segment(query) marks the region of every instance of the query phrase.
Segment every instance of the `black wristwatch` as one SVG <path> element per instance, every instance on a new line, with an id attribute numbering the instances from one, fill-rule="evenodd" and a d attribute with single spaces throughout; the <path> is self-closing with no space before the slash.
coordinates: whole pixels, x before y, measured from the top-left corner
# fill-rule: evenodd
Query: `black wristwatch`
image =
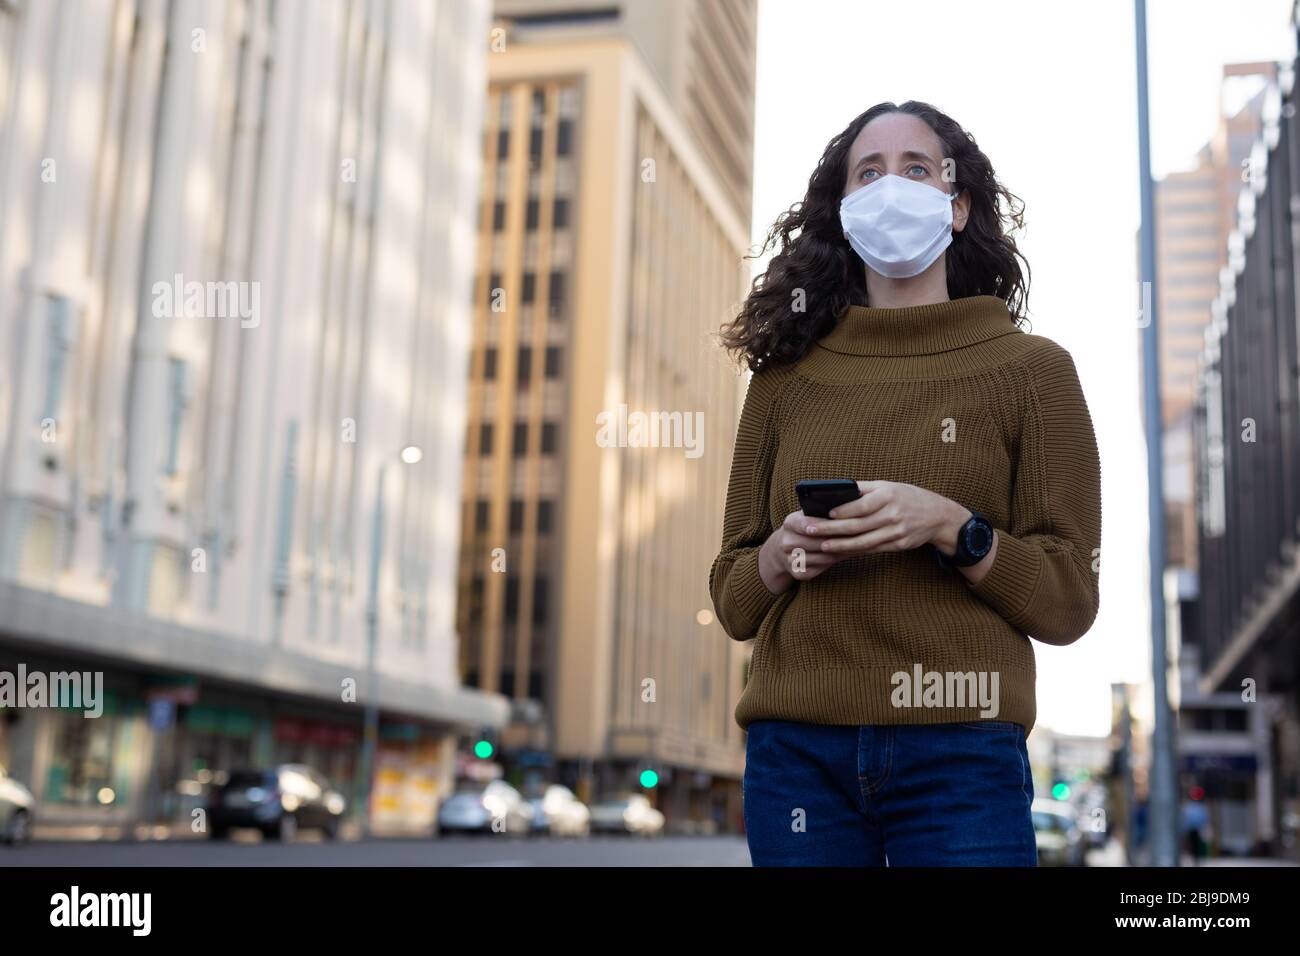
<path id="1" fill-rule="evenodd" d="M 981 514 L 971 509 L 971 516 L 958 532 L 955 554 L 950 557 L 944 555 L 936 546 L 932 546 L 939 564 L 946 569 L 954 567 L 968 567 L 978 563 L 987 555 L 992 546 L 994 529 L 989 521 Z"/>

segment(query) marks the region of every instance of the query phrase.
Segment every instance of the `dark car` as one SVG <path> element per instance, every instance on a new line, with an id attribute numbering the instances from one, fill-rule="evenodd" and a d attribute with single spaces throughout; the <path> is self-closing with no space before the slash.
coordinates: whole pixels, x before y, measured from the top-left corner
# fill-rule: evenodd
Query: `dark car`
<path id="1" fill-rule="evenodd" d="M 1032 802 L 1031 811 L 1038 852 L 1038 865 L 1043 866 L 1086 866 L 1086 841 L 1073 810 L 1065 803 L 1040 798 Z"/>
<path id="2" fill-rule="evenodd" d="M 225 839 L 232 828 L 257 828 L 268 838 L 292 840 L 300 828 L 321 830 L 329 840 L 337 837 L 347 802 L 321 774 L 304 765 L 286 764 L 270 770 L 241 770 L 230 773 L 225 782 L 213 788 L 209 795 L 207 808 L 209 835 L 211 839 Z"/>

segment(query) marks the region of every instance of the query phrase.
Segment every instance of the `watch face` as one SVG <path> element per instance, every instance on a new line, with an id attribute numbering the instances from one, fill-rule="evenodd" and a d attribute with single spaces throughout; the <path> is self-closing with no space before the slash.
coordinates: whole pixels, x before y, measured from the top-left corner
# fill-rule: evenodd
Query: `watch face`
<path id="1" fill-rule="evenodd" d="M 965 541 L 966 549 L 973 557 L 983 557 L 992 546 L 992 530 L 987 521 L 977 518 L 970 522 L 965 530 Z"/>

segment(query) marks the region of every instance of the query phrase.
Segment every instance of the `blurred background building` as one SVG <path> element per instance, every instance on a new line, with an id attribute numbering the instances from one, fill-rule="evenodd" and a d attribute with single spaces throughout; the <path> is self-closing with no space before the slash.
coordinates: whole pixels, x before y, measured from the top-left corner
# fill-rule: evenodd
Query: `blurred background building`
<path id="1" fill-rule="evenodd" d="M 515 716 L 501 739 L 507 773 L 557 778 L 587 800 L 637 788 L 647 779 L 657 780 L 656 804 L 676 833 L 740 828 L 744 739 L 732 716 L 750 648 L 727 639 L 709 611 L 708 566 L 721 535 L 722 507 L 744 381 L 717 347 L 715 334 L 747 292 L 757 15 L 754 0 L 626 0 L 616 3 L 498 0 L 489 72 L 467 429 L 460 590 L 461 665 L 467 685 L 511 696 Z M 618 418 L 638 414 L 671 416 L 674 432 L 660 436 L 669 447 L 609 447 L 600 441 L 600 415 Z"/>
<path id="2" fill-rule="evenodd" d="M 1164 446 L 1167 561 L 1164 575 L 1181 802 L 1184 822 L 1194 817 L 1193 804 L 1204 805 L 1211 854 L 1297 855 L 1296 831 L 1300 818 L 1299 650 L 1298 645 L 1297 504 L 1300 362 L 1296 338 L 1296 251 L 1292 237 L 1300 187 L 1294 100 L 1295 64 L 1249 63 L 1225 67 L 1219 129 L 1197 156 L 1195 167 L 1157 182 L 1157 283 Z M 1126 688 L 1116 708 L 1116 766 L 1126 769 L 1129 791 L 1115 815 L 1142 824 L 1149 758 L 1133 725 L 1134 688 Z"/>
<path id="3" fill-rule="evenodd" d="M 41 823 L 114 827 L 184 821 L 224 769 L 303 761 L 363 798 L 362 706 L 377 698 L 382 708 L 373 822 L 382 827 L 426 827 L 475 740 L 495 740 L 509 779 L 563 779 L 590 800 L 654 781 L 655 800 L 676 831 L 739 827 L 743 737 L 732 717 L 749 649 L 726 639 L 708 610 L 707 565 L 715 549 L 743 380 L 712 338 L 748 289 L 757 11 L 752 0 L 549 4 L 457 2 L 113 0 L 39 3 L 0 2 L 0 332 L 8 359 L 0 387 L 0 670 L 103 671 L 109 691 L 105 717 L 87 721 L 75 707 L 3 710 L 0 762 L 36 792 Z M 668 414 L 676 447 L 609 447 L 598 438 L 598 415 Z"/>
<path id="4" fill-rule="evenodd" d="M 1179 731 L 1189 740 L 1182 753 L 1184 773 L 1211 803 L 1211 828 L 1223 838 L 1251 843 L 1256 852 L 1280 852 L 1300 860 L 1300 661 L 1300 442 L 1300 352 L 1297 337 L 1297 249 L 1295 233 L 1300 191 L 1300 119 L 1296 117 L 1295 62 L 1290 62 L 1266 89 L 1260 133 L 1243 166 L 1245 180 L 1198 366 L 1195 414 L 1199 585 L 1191 613 L 1184 615 L 1183 645 L 1193 665 L 1187 669 L 1192 691 Z"/>
<path id="5" fill-rule="evenodd" d="M 1244 704 L 1239 693 L 1204 694 L 1200 688 L 1201 650 L 1195 611 L 1199 588 L 1196 409 L 1198 365 L 1224 270 L 1229 268 L 1229 241 L 1239 222 L 1238 209 L 1242 192 L 1249 189 L 1251 154 L 1264 129 L 1266 105 L 1279 80 L 1276 62 L 1229 64 L 1223 70 L 1216 132 L 1188 171 L 1170 174 L 1156 184 L 1158 317 L 1159 322 L 1166 532 L 1165 594 L 1171 653 L 1170 698 L 1176 714 L 1180 799 L 1184 805 L 1204 801 L 1214 827 L 1216 852 L 1247 854 L 1271 841 L 1277 823 L 1270 781 L 1270 701 L 1266 693 L 1256 704 Z"/>
<path id="6" fill-rule="evenodd" d="M 1227 265 L 1228 237 L 1236 224 L 1238 197 L 1246 184 L 1243 164 L 1261 132 L 1263 106 L 1268 86 L 1276 83 L 1277 64 L 1268 62 L 1224 66 L 1216 134 L 1199 151 L 1190 170 L 1169 174 L 1155 183 L 1157 246 L 1157 298 L 1160 333 L 1160 371 L 1164 445 L 1167 557 L 1169 566 L 1196 568 L 1194 487 L 1195 457 L 1191 443 L 1196 369 L 1210 315 L 1210 305 L 1218 291 L 1220 271 Z"/>
<path id="7" fill-rule="evenodd" d="M 0 4 L 0 535 L 0 669 L 103 671 L 108 693 L 104 717 L 85 720 L 78 709 L 6 710 L 0 720 L 0 762 L 36 792 L 40 821 L 116 825 L 184 819 L 218 768 L 304 760 L 359 795 L 361 707 L 376 699 L 381 707 L 375 822 L 394 826 L 430 824 L 436 795 L 450 784 L 457 739 L 506 722 L 509 705 L 494 689 L 461 686 L 454 619 L 474 242 L 489 6 L 484 0 L 313 3 L 309 0 L 3 0 Z M 378 624 L 372 680 L 367 639 L 368 608 Z"/>

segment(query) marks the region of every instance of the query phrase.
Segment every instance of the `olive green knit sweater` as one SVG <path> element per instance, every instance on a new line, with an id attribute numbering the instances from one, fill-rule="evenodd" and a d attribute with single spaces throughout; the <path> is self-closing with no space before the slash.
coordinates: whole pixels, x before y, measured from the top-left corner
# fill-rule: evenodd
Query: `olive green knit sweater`
<path id="1" fill-rule="evenodd" d="M 997 719 L 1032 727 L 1036 717 L 1034 640 L 1067 645 L 1087 632 L 1097 613 L 1101 513 L 1099 456 L 1091 419 L 1070 354 L 1048 338 L 1023 332 L 1014 324 L 1002 299 L 977 296 L 923 306 L 887 309 L 851 306 L 834 329 L 797 362 L 761 368 L 751 378 L 740 420 L 725 507 L 721 548 L 710 569 L 709 586 L 720 624 L 735 640 L 755 639 L 749 676 L 734 715 L 742 728 L 758 718 L 831 724 L 922 724 Z M 995 559 L 978 585 L 971 585 L 959 571 L 941 568 L 930 549 L 853 556 L 778 595 L 770 592 L 758 574 L 758 549 L 789 513 L 799 510 L 796 481 L 829 478 L 907 482 L 938 493 L 985 515 L 999 532 Z M 976 684 L 997 694 L 993 709 L 977 702 Z"/>

